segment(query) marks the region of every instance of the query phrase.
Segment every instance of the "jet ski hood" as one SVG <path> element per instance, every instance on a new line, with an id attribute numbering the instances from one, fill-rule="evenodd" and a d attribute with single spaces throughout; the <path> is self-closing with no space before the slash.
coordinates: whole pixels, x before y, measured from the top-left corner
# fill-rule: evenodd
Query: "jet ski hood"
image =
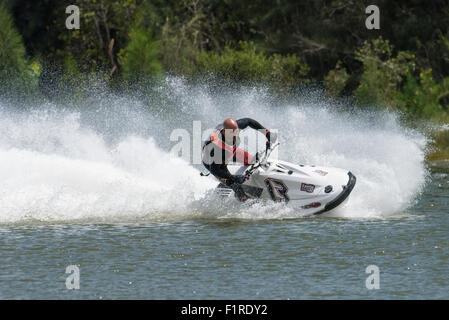
<path id="1" fill-rule="evenodd" d="M 235 175 L 247 174 L 249 178 L 242 186 L 246 194 L 253 198 L 270 199 L 276 202 L 286 202 L 291 205 L 307 211 L 312 214 L 324 213 L 342 205 L 347 199 L 354 187 L 356 182 L 356 178 L 352 173 L 345 169 L 302 164 L 295 164 L 285 161 L 273 159 L 269 159 L 269 154 L 264 159 L 260 160 L 251 166 L 233 165 L 228 165 L 229 171 Z M 227 186 L 221 185 L 221 193 L 225 195 L 233 194 L 228 190 L 224 190 Z"/>

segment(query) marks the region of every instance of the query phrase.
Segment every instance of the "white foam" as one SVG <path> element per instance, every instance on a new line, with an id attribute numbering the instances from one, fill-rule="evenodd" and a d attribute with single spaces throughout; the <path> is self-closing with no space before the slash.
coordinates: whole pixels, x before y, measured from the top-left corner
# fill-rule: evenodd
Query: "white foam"
<path id="1" fill-rule="evenodd" d="M 203 129 L 213 127 L 225 117 L 253 117 L 267 127 L 278 129 L 281 145 L 279 151 L 280 158 L 296 163 L 305 163 L 346 168 L 357 176 L 357 184 L 346 206 L 332 216 L 351 218 L 378 218 L 395 216 L 408 208 L 425 183 L 427 172 L 424 163 L 426 140 L 422 135 L 400 127 L 394 113 L 364 113 L 352 114 L 333 111 L 332 106 L 323 101 L 274 106 L 266 92 L 258 90 L 242 90 L 238 92 L 212 94 L 206 87 L 185 85 L 181 80 L 168 78 L 166 84 L 160 87 L 159 105 L 155 105 L 150 109 L 136 111 L 136 106 L 143 105 L 130 97 L 121 99 L 119 103 L 100 101 L 105 108 L 94 111 L 82 107 L 68 112 L 45 104 L 24 112 L 0 105 L 0 223 L 67 223 L 79 221 L 94 222 L 115 222 L 139 220 L 163 220 L 202 218 L 272 219 L 300 217 L 304 214 L 283 205 L 268 203 L 221 203 L 208 194 L 218 183 L 212 178 L 200 178 L 198 168 L 168 153 L 170 130 L 178 127 L 190 130 L 193 120 L 201 120 Z M 144 132 L 142 128 L 149 128 L 148 119 L 152 119 L 151 128 Z M 183 104 L 176 110 L 176 103 Z"/>
<path id="2" fill-rule="evenodd" d="M 29 135 L 29 129 L 39 134 L 52 124 L 53 119 L 35 122 L 35 118 L 30 118 L 31 124 L 22 118 L 22 126 L 17 125 L 15 137 L 3 136 L 0 154 L 0 223 L 39 222 L 100 221 L 106 222 L 139 219 L 170 219 L 191 214 L 186 208 L 186 204 L 203 196 L 216 183 L 201 178 L 197 170 L 181 159 L 161 150 L 157 147 L 153 138 L 146 139 L 134 136 L 128 136 L 115 145 L 107 146 L 100 137 L 89 130 L 85 131 L 70 121 L 63 122 L 60 130 L 45 133 L 45 138 Z M 25 136 L 31 137 L 24 144 L 29 148 L 11 147 L 13 140 L 26 140 Z M 30 143 L 33 139 L 37 140 L 38 144 Z M 77 117 L 72 117 L 72 121 L 78 122 Z M 17 134 L 21 129 L 23 134 Z"/>

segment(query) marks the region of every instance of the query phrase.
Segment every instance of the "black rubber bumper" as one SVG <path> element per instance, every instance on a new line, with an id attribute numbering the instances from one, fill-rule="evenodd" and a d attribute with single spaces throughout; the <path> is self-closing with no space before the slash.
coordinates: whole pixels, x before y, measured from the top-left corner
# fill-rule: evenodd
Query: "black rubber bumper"
<path id="1" fill-rule="evenodd" d="M 356 177 L 350 172 L 348 172 L 349 179 L 347 185 L 343 187 L 343 191 L 333 200 L 325 205 L 324 209 L 318 212 L 314 213 L 314 215 L 321 214 L 327 211 L 329 211 L 335 208 L 341 204 L 349 195 L 354 187 L 356 183 Z"/>

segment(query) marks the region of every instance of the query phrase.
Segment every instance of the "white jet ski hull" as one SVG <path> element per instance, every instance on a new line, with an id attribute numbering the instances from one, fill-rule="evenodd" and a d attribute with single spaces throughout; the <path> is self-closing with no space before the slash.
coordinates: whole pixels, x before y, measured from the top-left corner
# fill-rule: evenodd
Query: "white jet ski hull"
<path id="1" fill-rule="evenodd" d="M 285 202 L 294 207 L 302 209 L 308 214 L 319 214 L 330 211 L 344 204 L 347 200 L 356 183 L 356 177 L 350 172 L 346 170 L 337 168 L 318 167 L 313 165 L 295 165 L 285 161 L 275 160 L 266 160 L 265 162 L 258 164 L 257 169 L 251 168 L 253 170 L 248 180 L 242 186 L 246 194 L 251 198 L 258 199 L 271 200 L 277 202 Z M 248 166 L 244 166 L 237 164 L 231 164 L 227 167 L 232 174 L 245 174 L 248 170 Z M 234 197 L 234 192 L 230 187 L 220 184 L 216 189 L 219 194 L 224 197 Z"/>

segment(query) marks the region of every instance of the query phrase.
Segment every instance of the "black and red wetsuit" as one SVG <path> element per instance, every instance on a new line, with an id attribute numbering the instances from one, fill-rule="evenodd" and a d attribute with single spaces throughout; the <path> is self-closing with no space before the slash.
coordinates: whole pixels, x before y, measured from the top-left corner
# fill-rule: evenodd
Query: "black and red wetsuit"
<path id="1" fill-rule="evenodd" d="M 227 165 L 231 160 L 248 165 L 252 162 L 252 157 L 249 153 L 238 147 L 240 143 L 240 138 L 234 139 L 233 145 L 225 144 L 222 131 L 224 125 L 220 124 L 215 129 L 208 140 L 203 143 L 203 151 L 202 155 L 203 159 L 203 165 L 217 178 L 226 185 L 231 187 L 236 186 L 236 177 L 229 172 Z M 270 141 L 270 132 L 258 122 L 250 118 L 243 118 L 236 121 L 240 130 L 246 129 L 248 126 L 256 130 L 261 130 L 265 135 L 268 141 Z M 238 192 L 242 191 L 240 186 Z"/>

